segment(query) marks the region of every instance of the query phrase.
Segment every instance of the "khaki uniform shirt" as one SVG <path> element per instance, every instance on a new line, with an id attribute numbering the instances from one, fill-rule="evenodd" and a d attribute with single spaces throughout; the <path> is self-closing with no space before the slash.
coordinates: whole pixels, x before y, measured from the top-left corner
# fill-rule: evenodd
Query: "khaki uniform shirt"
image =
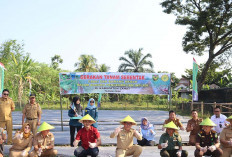
<path id="1" fill-rule="evenodd" d="M 123 129 L 125 128 L 121 128 L 124 130 L 121 130 L 117 136 L 117 148 L 126 150 L 127 149 L 132 146 L 133 146 L 133 137 L 135 136 L 138 140 L 142 140 L 142 136 L 140 134 L 138 135 L 134 135 L 134 130 L 136 129 L 131 128 L 129 132 L 125 130 Z M 117 135 L 114 133 L 115 132 L 111 133 L 110 138 L 113 138 Z"/>
<path id="2" fill-rule="evenodd" d="M 26 118 L 33 119 L 39 118 L 38 117 L 38 115 L 42 113 L 41 109 L 39 104 L 37 103 L 32 104 L 28 103 L 29 104 L 26 104 L 22 112 L 23 112 L 24 115 L 25 113 Z"/>
<path id="3" fill-rule="evenodd" d="M 194 120 L 193 118 L 189 120 L 187 124 L 187 128 L 191 128 L 191 126 L 193 126 L 193 130 L 191 132 L 190 130 L 190 135 L 197 135 L 198 133 L 202 128 L 199 124 L 203 121 L 201 120 L 203 119 L 199 118 L 196 120 Z"/>
<path id="4" fill-rule="evenodd" d="M 15 135 L 12 141 L 13 141 L 13 144 L 11 148 L 10 147 L 10 151 L 21 151 L 23 150 L 30 151 L 30 150 L 32 146 L 33 136 L 31 133 L 29 137 L 25 139 L 26 138 L 19 139 L 17 138 L 17 134 L 18 136 L 21 132 L 18 131 Z"/>
<path id="5" fill-rule="evenodd" d="M 54 135 L 50 132 L 49 131 L 48 135 L 44 138 L 41 132 L 39 133 L 38 133 L 35 137 L 33 141 L 33 145 L 36 146 L 36 145 L 40 147 L 42 146 L 46 147 L 47 146 L 54 146 Z"/>
<path id="6" fill-rule="evenodd" d="M 182 127 L 183 125 L 178 118 L 177 118 L 173 120 L 172 121 L 169 117 L 169 119 L 165 120 L 164 124 L 168 124 L 169 122 L 173 121 L 176 126 L 178 127 Z"/>
<path id="7" fill-rule="evenodd" d="M 11 98 L 7 98 L 7 99 L 0 98 L 0 121 L 4 121 L 11 120 L 12 115 L 11 114 L 12 108 L 15 108 L 15 105 Z"/>
<path id="8" fill-rule="evenodd" d="M 223 140 L 230 141 L 231 138 L 232 140 L 232 126 L 227 126 L 229 127 L 224 128 L 220 134 L 220 140 Z M 228 145 L 230 144 L 224 145 L 222 142 L 221 144 L 222 146 L 228 148 L 232 148 L 232 146 Z"/>

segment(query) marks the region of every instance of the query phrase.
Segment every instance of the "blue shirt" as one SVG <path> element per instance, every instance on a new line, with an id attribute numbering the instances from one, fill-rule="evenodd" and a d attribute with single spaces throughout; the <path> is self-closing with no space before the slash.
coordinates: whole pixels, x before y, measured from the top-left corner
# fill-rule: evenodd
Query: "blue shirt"
<path id="1" fill-rule="evenodd" d="M 152 125 L 147 129 L 146 130 L 141 128 L 141 133 L 142 137 L 148 140 L 149 141 L 155 141 L 155 137 L 154 137 L 156 133 L 154 132 L 154 128 Z M 152 134 L 150 130 L 150 128 L 153 132 Z"/>

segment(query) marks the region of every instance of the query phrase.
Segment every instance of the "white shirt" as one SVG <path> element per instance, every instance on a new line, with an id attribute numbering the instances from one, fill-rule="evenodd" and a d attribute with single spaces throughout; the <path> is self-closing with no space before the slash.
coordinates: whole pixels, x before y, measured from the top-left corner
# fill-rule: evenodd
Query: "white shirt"
<path id="1" fill-rule="evenodd" d="M 229 123 L 226 121 L 227 117 L 225 115 L 221 114 L 220 115 L 217 119 L 215 115 L 212 116 L 211 119 L 217 126 L 214 127 L 214 129 L 217 133 L 221 133 L 221 132 L 225 126 L 225 123 Z"/>

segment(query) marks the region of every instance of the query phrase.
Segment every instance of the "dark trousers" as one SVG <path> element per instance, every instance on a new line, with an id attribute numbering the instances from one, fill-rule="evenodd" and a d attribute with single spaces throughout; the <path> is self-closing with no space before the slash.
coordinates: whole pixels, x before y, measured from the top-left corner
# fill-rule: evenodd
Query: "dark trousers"
<path id="1" fill-rule="evenodd" d="M 155 141 L 148 141 L 148 140 L 144 138 L 141 140 L 137 140 L 138 144 L 138 145 L 143 146 L 154 146 L 155 145 Z"/>
<path id="2" fill-rule="evenodd" d="M 87 155 L 90 155 L 92 157 L 97 157 L 98 153 L 99 155 L 99 151 L 98 147 L 93 148 L 89 148 L 86 150 L 81 146 L 79 146 L 76 150 L 75 148 L 74 155 L 77 157 L 87 157 Z"/>
<path id="3" fill-rule="evenodd" d="M 212 152 L 210 150 L 206 150 L 208 151 L 202 155 L 206 156 L 204 155 L 215 157 L 220 157 L 223 153 L 223 151 L 219 148 L 216 149 L 216 150 Z M 195 157 L 202 157 L 200 154 L 200 150 L 198 149 L 196 149 L 194 153 Z"/>
<path id="4" fill-rule="evenodd" d="M 177 157 L 177 154 L 176 154 L 178 150 L 179 149 L 171 150 L 162 149 L 160 153 L 160 156 L 163 157 Z M 182 150 L 182 152 L 181 157 L 187 157 L 188 156 L 188 152 L 184 150 Z"/>
<path id="5" fill-rule="evenodd" d="M 71 147 L 73 147 L 73 143 L 75 138 L 75 130 L 77 130 L 77 132 L 83 127 L 81 126 L 70 126 L 70 143 Z"/>

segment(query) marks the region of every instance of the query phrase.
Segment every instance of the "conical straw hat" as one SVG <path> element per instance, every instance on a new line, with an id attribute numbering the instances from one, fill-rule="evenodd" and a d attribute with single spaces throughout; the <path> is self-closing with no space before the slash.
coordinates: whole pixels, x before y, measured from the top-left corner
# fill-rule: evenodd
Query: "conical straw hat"
<path id="1" fill-rule="evenodd" d="M 201 122 L 200 125 L 209 126 L 216 126 L 216 125 L 211 119 L 207 118 Z"/>
<path id="2" fill-rule="evenodd" d="M 226 119 L 226 120 L 230 122 L 231 119 L 232 121 L 232 116 L 231 116 Z"/>
<path id="3" fill-rule="evenodd" d="M 88 114 L 86 115 L 81 119 L 80 118 L 79 122 L 83 123 L 84 120 L 88 120 L 92 121 L 92 124 L 97 122 Z"/>
<path id="4" fill-rule="evenodd" d="M 122 120 L 119 122 L 122 124 L 125 122 L 131 122 L 133 124 L 131 125 L 136 125 L 136 123 L 129 115 Z"/>
<path id="5" fill-rule="evenodd" d="M 175 125 L 173 121 L 170 122 L 164 125 L 164 128 L 169 128 L 177 130 L 179 130 L 177 126 Z"/>
<path id="6" fill-rule="evenodd" d="M 51 125 L 45 122 L 43 122 L 38 129 L 38 132 L 41 132 L 42 131 L 54 129 L 54 128 L 56 128 Z"/>

